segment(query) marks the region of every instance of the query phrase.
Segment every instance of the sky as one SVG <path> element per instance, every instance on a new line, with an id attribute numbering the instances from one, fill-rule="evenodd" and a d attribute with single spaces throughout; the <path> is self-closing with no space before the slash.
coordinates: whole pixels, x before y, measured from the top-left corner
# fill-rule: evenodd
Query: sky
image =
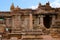
<path id="1" fill-rule="evenodd" d="M 36 9 L 39 3 L 41 3 L 43 5 L 47 3 L 49 1 L 50 2 L 50 6 L 55 8 L 59 8 L 60 6 L 60 0 L 0 0 L 0 11 L 10 11 L 10 7 L 12 4 L 13 2 L 14 4 L 14 6 L 17 7 L 17 5 L 21 8 L 29 8 Z"/>

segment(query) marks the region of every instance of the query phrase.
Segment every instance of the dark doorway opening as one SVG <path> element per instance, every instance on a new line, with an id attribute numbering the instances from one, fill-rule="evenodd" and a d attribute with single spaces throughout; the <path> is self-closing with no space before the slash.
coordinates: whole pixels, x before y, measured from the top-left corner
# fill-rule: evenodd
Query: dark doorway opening
<path id="1" fill-rule="evenodd" d="M 44 19 L 43 22 L 44 20 L 44 25 L 46 28 L 50 28 L 52 20 L 52 17 L 48 16 L 50 15 L 45 15 Z"/>

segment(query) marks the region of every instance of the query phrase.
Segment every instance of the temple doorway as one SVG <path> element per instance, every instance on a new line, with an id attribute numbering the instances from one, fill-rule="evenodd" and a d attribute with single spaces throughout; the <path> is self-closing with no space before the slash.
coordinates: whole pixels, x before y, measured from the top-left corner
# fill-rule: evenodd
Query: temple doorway
<path id="1" fill-rule="evenodd" d="M 44 25 L 46 28 L 50 28 L 52 21 L 52 17 L 49 16 L 51 15 L 45 15 L 44 20 L 43 18 Z"/>

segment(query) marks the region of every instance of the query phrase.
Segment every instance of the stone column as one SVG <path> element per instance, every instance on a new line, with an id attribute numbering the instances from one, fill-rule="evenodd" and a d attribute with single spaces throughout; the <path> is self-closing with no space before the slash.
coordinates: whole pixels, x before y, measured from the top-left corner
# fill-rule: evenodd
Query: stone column
<path id="1" fill-rule="evenodd" d="M 43 19 L 44 15 L 40 15 L 39 18 L 40 16 L 40 28 L 45 28 L 43 23 Z"/>
<path id="2" fill-rule="evenodd" d="M 9 27 L 10 25 L 10 20 L 9 22 L 10 18 L 6 18 L 6 26 Z"/>
<path id="3" fill-rule="evenodd" d="M 20 15 L 14 15 L 16 16 L 12 16 L 12 30 L 16 30 L 14 29 L 19 30 L 20 28 L 21 23 L 20 16 Z"/>
<path id="4" fill-rule="evenodd" d="M 17 15 L 17 28 L 20 29 L 21 25 L 21 15 Z"/>
<path id="5" fill-rule="evenodd" d="M 38 27 L 39 25 L 39 16 L 36 21 L 37 25 Z"/>
<path id="6" fill-rule="evenodd" d="M 55 15 L 53 15 L 52 18 L 52 26 L 55 25 Z"/>
<path id="7" fill-rule="evenodd" d="M 38 26 L 39 26 L 39 18 L 38 16 L 35 20 L 35 25 Z"/>
<path id="8" fill-rule="evenodd" d="M 33 18 L 31 13 L 29 14 L 30 18 L 30 22 L 29 20 L 30 26 L 30 30 L 34 29 L 33 28 L 33 20 L 32 22 Z"/>
<path id="9" fill-rule="evenodd" d="M 29 24 L 29 20 L 28 15 L 26 18 L 25 16 L 24 22 L 24 26 L 25 30 L 29 30 L 30 29 Z"/>
<path id="10" fill-rule="evenodd" d="M 12 16 L 12 31 L 13 33 L 15 28 L 14 25 L 14 16 Z"/>
<path id="11" fill-rule="evenodd" d="M 12 33 L 14 31 L 15 27 L 14 20 L 14 16 L 12 16 Z"/>

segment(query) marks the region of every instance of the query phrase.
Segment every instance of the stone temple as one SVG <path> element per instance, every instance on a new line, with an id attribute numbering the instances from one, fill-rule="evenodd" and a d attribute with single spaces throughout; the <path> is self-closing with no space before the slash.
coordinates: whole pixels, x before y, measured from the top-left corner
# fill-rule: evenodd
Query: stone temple
<path id="1" fill-rule="evenodd" d="M 11 4 L 10 11 L 0 11 L 0 40 L 60 40 L 60 8 L 53 8 L 51 7 L 49 2 L 48 2 L 44 5 L 43 5 L 40 3 L 39 2 L 38 8 L 34 9 L 35 10 L 27 8 L 26 9 L 22 9 L 17 6 L 16 8 L 13 3 L 12 6 Z"/>

